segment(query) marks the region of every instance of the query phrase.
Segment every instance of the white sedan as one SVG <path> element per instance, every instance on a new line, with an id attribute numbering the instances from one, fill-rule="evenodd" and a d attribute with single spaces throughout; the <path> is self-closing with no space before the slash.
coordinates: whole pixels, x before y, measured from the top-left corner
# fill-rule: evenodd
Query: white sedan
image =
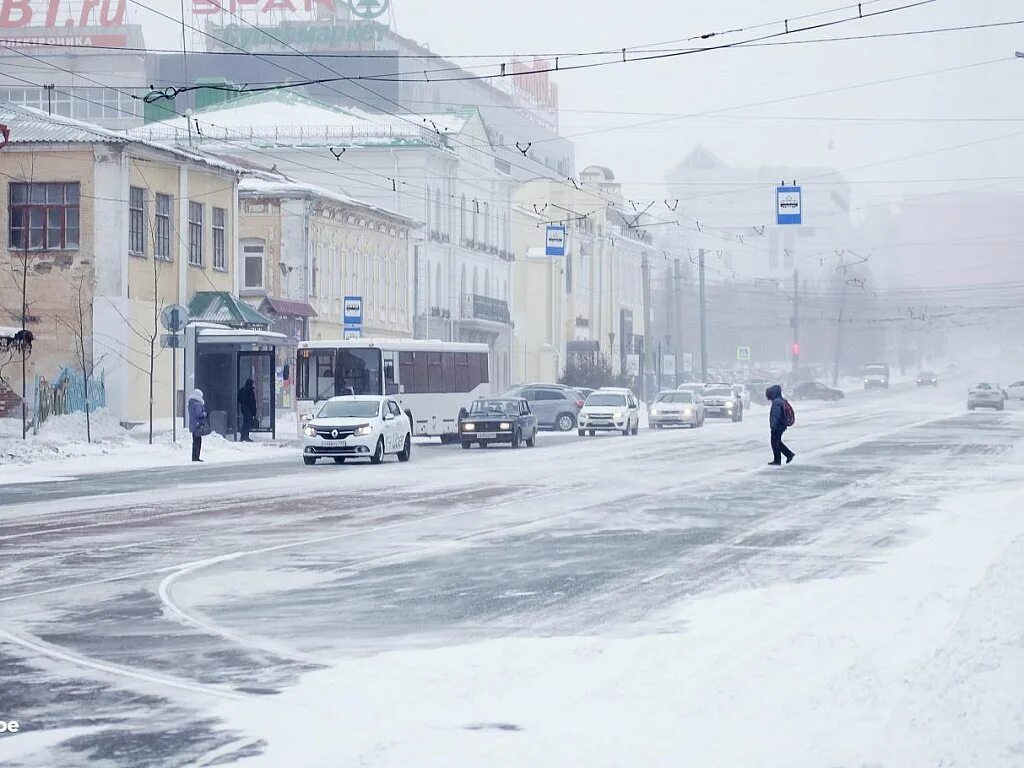
<path id="1" fill-rule="evenodd" d="M 1020 400 L 1024 400 L 1024 381 L 1017 381 L 1005 388 L 1008 395 L 1009 399 Z"/>
<path id="2" fill-rule="evenodd" d="M 395 454 L 401 463 L 411 459 L 411 426 L 408 418 L 393 398 L 363 395 L 334 397 L 326 401 L 315 416 L 303 426 L 302 457 L 306 465 L 314 465 L 318 458 L 332 458 L 338 465 L 349 459 L 367 459 L 373 464 L 380 464 L 387 454 Z"/>

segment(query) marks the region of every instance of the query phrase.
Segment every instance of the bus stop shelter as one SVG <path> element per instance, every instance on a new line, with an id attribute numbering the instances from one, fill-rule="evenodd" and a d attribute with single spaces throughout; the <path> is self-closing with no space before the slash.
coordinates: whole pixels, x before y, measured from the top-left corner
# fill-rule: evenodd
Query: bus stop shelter
<path id="1" fill-rule="evenodd" d="M 267 331 L 236 329 L 212 323 L 189 323 L 185 333 L 184 393 L 186 398 L 195 387 L 203 391 L 212 431 L 235 440 L 239 438 L 241 423 L 238 394 L 248 378 L 253 380 L 257 405 L 256 425 L 250 433 L 267 433 L 276 438 L 276 392 L 278 349 L 290 343 L 284 334 Z M 291 374 L 286 365 L 282 377 L 287 380 Z"/>

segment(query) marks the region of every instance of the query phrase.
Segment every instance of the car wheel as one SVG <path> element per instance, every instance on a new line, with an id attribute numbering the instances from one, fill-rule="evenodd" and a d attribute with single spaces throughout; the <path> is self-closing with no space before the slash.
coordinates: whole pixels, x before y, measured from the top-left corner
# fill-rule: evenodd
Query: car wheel
<path id="1" fill-rule="evenodd" d="M 589 436 L 592 437 L 596 436 L 596 430 L 591 429 L 590 431 L 589 429 Z"/>
<path id="2" fill-rule="evenodd" d="M 578 436 L 583 438 L 586 434 L 586 430 L 582 429 L 578 429 Z"/>
<path id="3" fill-rule="evenodd" d="M 571 413 L 563 413 L 558 415 L 556 421 L 556 425 L 559 431 L 566 432 L 571 431 L 576 425 L 576 419 Z"/>
<path id="4" fill-rule="evenodd" d="M 397 455 L 400 462 L 408 462 L 411 458 L 411 432 L 406 436 L 403 448 Z"/>
<path id="5" fill-rule="evenodd" d="M 303 456 L 303 461 L 305 465 L 310 466 L 315 464 L 317 460 L 316 457 L 307 457 Z"/>
<path id="6" fill-rule="evenodd" d="M 519 449 L 521 446 L 521 436 L 520 432 L 517 428 L 513 433 L 511 443 L 511 448 L 515 449 Z"/>
<path id="7" fill-rule="evenodd" d="M 650 424 L 651 428 L 659 430 L 663 428 L 663 425 L 659 424 L 654 424 L 656 425 L 651 425 Z"/>
<path id="8" fill-rule="evenodd" d="M 334 463 L 339 464 L 344 464 L 346 460 L 346 457 L 333 457 L 333 459 Z"/>
<path id="9" fill-rule="evenodd" d="M 625 427 L 622 431 L 622 435 L 625 436 L 629 436 L 631 432 L 631 428 L 628 421 Z"/>
<path id="10" fill-rule="evenodd" d="M 471 448 L 472 446 L 472 442 L 464 441 L 462 443 L 462 448 L 467 450 Z"/>
<path id="11" fill-rule="evenodd" d="M 378 465 L 382 463 L 385 453 L 383 437 L 379 437 L 374 454 L 371 455 L 371 464 Z"/>
<path id="12" fill-rule="evenodd" d="M 631 433 L 633 436 L 637 436 L 639 432 L 639 418 L 638 418 L 633 427 Z"/>
<path id="13" fill-rule="evenodd" d="M 531 448 L 535 447 L 537 434 L 535 429 L 532 436 L 526 440 L 527 447 Z"/>

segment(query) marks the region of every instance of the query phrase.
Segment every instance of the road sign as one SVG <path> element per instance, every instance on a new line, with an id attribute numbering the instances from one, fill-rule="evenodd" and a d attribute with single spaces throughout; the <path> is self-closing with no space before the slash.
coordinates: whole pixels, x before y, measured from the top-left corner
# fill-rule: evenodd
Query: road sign
<path id="1" fill-rule="evenodd" d="M 355 326 L 345 326 L 343 334 L 344 340 L 353 340 L 360 339 L 362 335 L 361 327 Z"/>
<path id="2" fill-rule="evenodd" d="M 545 255 L 549 257 L 565 257 L 565 251 L 566 227 L 558 225 L 548 225 L 546 228 L 546 240 Z"/>
<path id="3" fill-rule="evenodd" d="M 363 322 L 363 298 L 360 296 L 346 296 L 344 300 L 344 314 L 343 321 L 346 326 L 361 326 Z"/>
<path id="4" fill-rule="evenodd" d="M 676 374 L 676 356 L 667 354 L 663 356 L 662 369 L 662 374 L 665 376 L 674 377 Z"/>
<path id="5" fill-rule="evenodd" d="M 183 329 L 189 321 L 188 313 L 184 306 L 175 304 L 165 307 L 161 312 L 160 319 L 163 326 L 166 330 L 173 334 L 177 333 Z"/>
<path id="6" fill-rule="evenodd" d="M 640 371 L 640 354 L 626 354 L 626 364 L 627 374 L 633 376 L 638 376 Z"/>
<path id="7" fill-rule="evenodd" d="M 163 334 L 160 338 L 160 344 L 162 348 L 177 349 L 184 347 L 184 336 L 181 334 L 172 333 L 170 334 Z"/>
<path id="8" fill-rule="evenodd" d="M 776 190 L 777 214 L 777 225 L 802 225 L 802 197 L 801 186 L 779 186 Z"/>
<path id="9" fill-rule="evenodd" d="M 693 353 L 683 353 L 683 372 L 693 372 Z"/>
<path id="10" fill-rule="evenodd" d="M 751 348 L 748 346 L 737 346 L 737 361 L 741 361 L 743 362 L 750 361 L 751 357 Z"/>

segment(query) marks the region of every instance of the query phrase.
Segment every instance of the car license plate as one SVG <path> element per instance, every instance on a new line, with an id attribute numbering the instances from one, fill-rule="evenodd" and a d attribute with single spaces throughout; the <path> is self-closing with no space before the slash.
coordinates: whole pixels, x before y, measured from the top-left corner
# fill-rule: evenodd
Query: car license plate
<path id="1" fill-rule="evenodd" d="M 484 440 L 492 440 L 497 438 L 497 434 L 492 432 L 485 433 L 478 433 L 477 438 Z"/>
<path id="2" fill-rule="evenodd" d="M 326 439 L 322 441 L 322 445 L 326 447 L 346 447 L 346 439 L 336 440 Z"/>

